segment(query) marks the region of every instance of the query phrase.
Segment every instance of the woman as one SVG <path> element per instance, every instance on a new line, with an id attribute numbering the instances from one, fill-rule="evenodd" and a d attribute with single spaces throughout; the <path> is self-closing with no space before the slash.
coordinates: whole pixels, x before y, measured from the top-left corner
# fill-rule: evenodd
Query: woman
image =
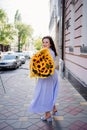
<path id="1" fill-rule="evenodd" d="M 41 116 L 41 120 L 50 122 L 51 120 L 52 122 L 51 112 L 51 110 L 53 115 L 57 115 L 57 109 L 55 105 L 56 100 L 58 91 L 58 76 L 56 70 L 55 70 L 53 75 L 50 76 L 46 78 L 39 78 L 36 86 L 34 98 L 31 103 L 30 106 L 29 111 L 31 112 L 38 113 L 42 113 L 44 112 L 45 114 L 42 118 Z M 55 60 L 55 59 L 57 55 L 57 54 L 54 43 L 53 39 L 49 36 L 46 36 L 42 38 L 42 47 L 44 48 L 48 48 L 50 51 L 50 53 L 54 60 Z"/>

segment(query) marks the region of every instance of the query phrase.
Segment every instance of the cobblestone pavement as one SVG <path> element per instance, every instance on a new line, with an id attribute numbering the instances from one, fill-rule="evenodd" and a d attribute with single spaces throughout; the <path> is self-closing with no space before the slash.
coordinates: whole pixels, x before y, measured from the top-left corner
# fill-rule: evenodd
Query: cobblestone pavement
<path id="1" fill-rule="evenodd" d="M 4 92 L 1 81 L 0 82 L 0 130 L 87 130 L 87 102 L 78 92 L 67 80 L 68 79 L 61 79 L 61 77 L 59 77 L 60 87 L 59 86 L 58 96 L 57 100 L 56 105 L 57 106 L 59 115 L 53 118 L 52 124 L 48 124 L 47 122 L 42 122 L 40 119 L 40 117 L 44 114 L 35 114 L 29 113 L 28 108 L 34 92 L 36 81 L 37 83 L 36 79 L 30 79 L 28 75 L 29 71 L 24 65 L 24 69 L 22 66 L 21 68 L 15 71 L 14 69 L 14 73 L 11 72 L 4 75 L 5 74 L 1 74 L 2 82 L 4 79 L 4 85 L 6 93 L 4 93 Z"/>

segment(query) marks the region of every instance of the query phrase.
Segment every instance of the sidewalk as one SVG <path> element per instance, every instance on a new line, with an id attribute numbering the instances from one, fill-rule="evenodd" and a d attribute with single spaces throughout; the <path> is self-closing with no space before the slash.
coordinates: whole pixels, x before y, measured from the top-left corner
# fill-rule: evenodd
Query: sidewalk
<path id="1" fill-rule="evenodd" d="M 60 86 L 59 93 L 57 101 L 58 103 L 58 107 L 59 115 L 55 120 L 59 122 L 57 122 L 59 127 L 60 127 L 59 130 L 87 130 L 87 102 L 78 92 L 68 81 L 67 79 L 64 80 L 60 78 Z"/>
<path id="2" fill-rule="evenodd" d="M 28 85 L 24 86 L 24 85 L 26 81 L 26 84 L 30 83 L 31 86 L 34 86 L 35 81 L 27 79 L 24 82 L 24 77 L 19 76 L 23 82 L 22 83 L 22 88 L 19 87 L 15 85 L 15 87 L 9 84 L 10 85 L 6 84 L 9 86 L 7 92 L 7 93 L 2 95 L 0 91 L 0 130 L 87 130 L 87 102 L 77 91 L 67 80 L 68 79 L 61 79 L 61 77 L 59 77 L 60 86 L 59 89 L 57 101 L 56 103 L 58 110 L 59 115 L 55 117 L 54 118 L 52 124 L 47 124 L 46 122 L 42 122 L 39 118 L 43 115 L 37 114 L 32 114 L 27 111 L 29 104 L 30 101 L 33 94 L 31 88 L 29 89 Z M 30 92 L 30 96 L 29 94 Z"/>

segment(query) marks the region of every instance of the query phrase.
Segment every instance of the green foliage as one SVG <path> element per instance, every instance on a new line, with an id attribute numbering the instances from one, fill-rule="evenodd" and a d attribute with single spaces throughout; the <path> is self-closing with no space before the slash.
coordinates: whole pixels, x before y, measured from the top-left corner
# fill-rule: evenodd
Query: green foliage
<path id="1" fill-rule="evenodd" d="M 0 44 L 5 45 L 10 45 L 10 43 L 12 43 L 15 39 L 14 35 L 15 36 L 19 37 L 18 38 L 18 51 L 20 51 L 22 49 L 23 45 L 27 43 L 28 42 L 30 38 L 32 38 L 33 29 L 32 28 L 30 25 L 27 25 L 21 22 L 21 15 L 17 9 L 14 19 L 14 25 L 8 23 L 8 18 L 6 12 L 2 9 L 0 9 Z"/>
<path id="2" fill-rule="evenodd" d="M 8 20 L 7 15 L 4 10 L 0 9 L 0 44 L 5 45 L 9 45 L 14 39 L 14 35 L 16 35 L 16 31 L 14 27 L 10 24 L 8 24 Z"/>
<path id="3" fill-rule="evenodd" d="M 21 50 L 23 46 L 23 45 L 27 43 L 28 39 L 32 37 L 33 30 L 31 26 L 29 25 L 27 25 L 21 22 L 21 15 L 17 9 L 14 20 L 15 26 L 18 31 L 18 51 L 22 51 Z"/>
<path id="4" fill-rule="evenodd" d="M 21 22 L 17 22 L 16 25 L 16 27 L 18 31 L 18 43 L 19 47 L 18 51 L 20 51 L 22 48 L 25 43 L 26 45 L 27 40 L 32 37 L 33 30 L 31 26 L 29 25 L 27 25 Z"/>
<path id="5" fill-rule="evenodd" d="M 20 15 L 19 10 L 17 10 L 15 14 L 14 20 L 15 24 L 16 22 L 21 21 L 21 13 Z"/>
<path id="6" fill-rule="evenodd" d="M 2 9 L 0 9 L 0 23 L 6 22 L 7 20 L 7 16 L 6 12 Z"/>
<path id="7" fill-rule="evenodd" d="M 11 24 L 8 24 L 4 25 L 4 26 L 0 31 L 0 43 L 2 43 L 4 45 L 9 45 L 14 39 L 14 35 L 16 35 L 16 31 L 12 25 Z"/>
<path id="8" fill-rule="evenodd" d="M 34 45 L 36 50 L 40 50 L 42 46 L 42 38 L 39 38 L 35 40 L 35 44 Z"/>

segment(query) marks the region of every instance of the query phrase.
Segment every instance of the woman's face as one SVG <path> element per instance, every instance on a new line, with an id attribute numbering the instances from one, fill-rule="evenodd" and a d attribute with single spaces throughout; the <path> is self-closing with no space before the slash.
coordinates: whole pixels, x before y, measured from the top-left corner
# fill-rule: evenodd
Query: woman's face
<path id="1" fill-rule="evenodd" d="M 50 45 L 50 40 L 48 38 L 44 38 L 46 39 L 43 39 L 42 43 L 42 47 L 45 48 L 50 48 L 51 44 Z"/>

